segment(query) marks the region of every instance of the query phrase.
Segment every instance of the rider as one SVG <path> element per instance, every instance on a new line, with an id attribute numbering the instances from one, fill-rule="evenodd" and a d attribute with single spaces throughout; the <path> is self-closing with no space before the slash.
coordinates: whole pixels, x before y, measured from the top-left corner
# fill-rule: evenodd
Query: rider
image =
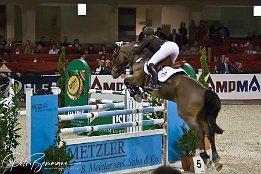
<path id="1" fill-rule="evenodd" d="M 149 49 L 154 54 L 150 59 L 147 64 L 148 71 L 152 76 L 152 82 L 148 86 L 149 89 L 153 90 L 157 90 L 161 87 L 160 86 L 158 82 L 158 74 L 155 66 L 158 63 L 169 56 L 171 56 L 172 61 L 174 64 L 179 53 L 179 49 L 178 45 L 174 42 L 162 40 L 157 37 L 154 33 L 154 29 L 150 27 L 146 27 L 143 32 L 145 37 L 142 42 L 138 45 L 135 46 L 134 53 L 137 54 L 141 53 L 145 47 L 146 48 Z"/>

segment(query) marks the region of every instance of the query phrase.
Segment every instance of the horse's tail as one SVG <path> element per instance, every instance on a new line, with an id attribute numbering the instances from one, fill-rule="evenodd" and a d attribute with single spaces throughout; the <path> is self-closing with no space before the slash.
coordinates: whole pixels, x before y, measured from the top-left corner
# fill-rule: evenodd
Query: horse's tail
<path id="1" fill-rule="evenodd" d="M 222 134 L 223 132 L 223 130 L 217 125 L 216 120 L 217 117 L 221 107 L 221 103 L 220 99 L 216 93 L 210 90 L 207 90 L 205 93 L 205 116 L 207 120 L 209 125 L 212 130 L 213 131 L 218 134 Z"/>

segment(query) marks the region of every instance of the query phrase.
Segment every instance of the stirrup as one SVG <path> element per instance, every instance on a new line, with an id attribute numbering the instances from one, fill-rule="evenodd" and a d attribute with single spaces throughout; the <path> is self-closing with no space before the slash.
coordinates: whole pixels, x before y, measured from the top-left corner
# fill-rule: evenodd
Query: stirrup
<path id="1" fill-rule="evenodd" d="M 158 84 L 154 84 L 150 83 L 145 87 L 145 89 L 150 91 L 155 90 L 159 90 L 160 87 L 162 87 Z"/>

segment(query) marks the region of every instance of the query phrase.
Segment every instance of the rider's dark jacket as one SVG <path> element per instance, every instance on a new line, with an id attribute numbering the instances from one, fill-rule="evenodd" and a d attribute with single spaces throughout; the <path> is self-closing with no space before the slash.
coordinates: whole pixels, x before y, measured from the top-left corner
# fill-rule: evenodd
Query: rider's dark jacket
<path id="1" fill-rule="evenodd" d="M 167 41 L 162 40 L 155 36 L 151 36 L 144 38 L 137 48 L 134 49 L 134 54 L 138 54 L 142 52 L 145 47 L 150 50 L 150 51 L 154 53 L 153 54 L 157 52 L 160 48 L 162 44 L 166 42 Z"/>

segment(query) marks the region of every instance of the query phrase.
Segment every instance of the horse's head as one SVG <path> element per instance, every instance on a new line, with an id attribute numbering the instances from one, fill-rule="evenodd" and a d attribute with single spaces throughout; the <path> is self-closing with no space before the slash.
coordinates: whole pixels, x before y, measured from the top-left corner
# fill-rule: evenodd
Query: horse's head
<path id="1" fill-rule="evenodd" d="M 119 77 L 120 75 L 124 73 L 125 69 L 125 67 L 129 64 L 130 60 L 129 61 L 131 53 L 134 47 L 134 43 L 130 43 L 120 46 L 116 45 L 116 47 L 112 56 L 113 58 L 113 65 L 111 73 L 113 78 L 115 79 Z"/>

